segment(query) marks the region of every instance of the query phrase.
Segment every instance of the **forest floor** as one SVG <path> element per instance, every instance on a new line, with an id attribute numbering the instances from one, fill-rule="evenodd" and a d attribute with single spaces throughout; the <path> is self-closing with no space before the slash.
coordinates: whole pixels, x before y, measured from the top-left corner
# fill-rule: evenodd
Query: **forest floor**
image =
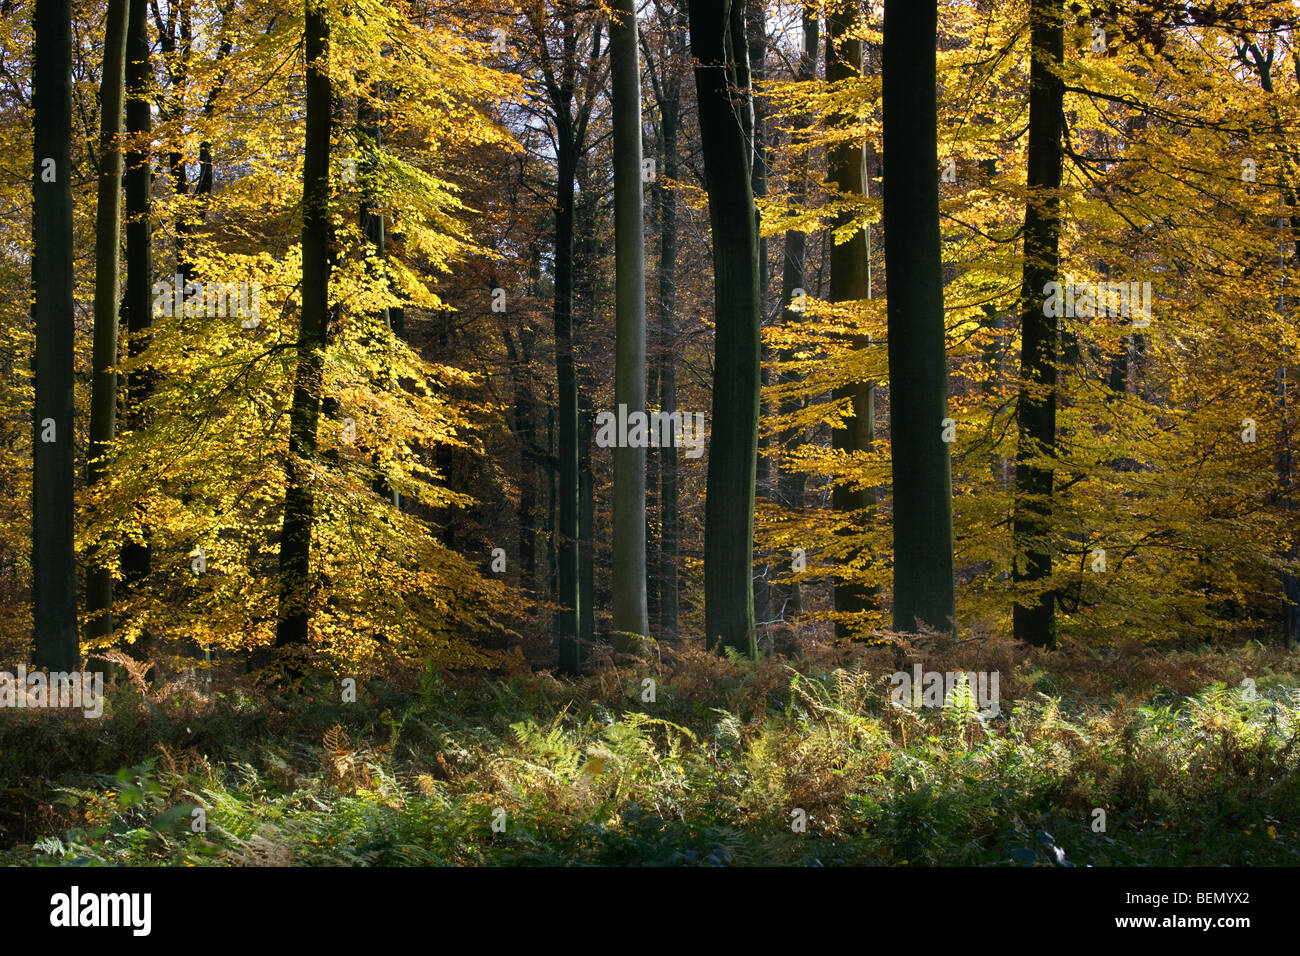
<path id="1" fill-rule="evenodd" d="M 1097 652 L 1073 646 L 1048 654 L 1002 641 L 924 651 L 925 671 L 981 669 L 1001 676 L 996 717 L 960 707 L 906 708 L 891 701 L 892 648 L 820 648 L 798 660 L 733 661 L 691 650 L 656 652 L 654 660 L 601 660 L 575 682 L 519 667 L 493 675 L 416 672 L 359 684 L 356 703 L 339 702 L 339 684 L 322 681 L 290 696 L 267 695 L 219 671 L 207 693 L 195 677 L 155 690 L 127 679 L 112 684 L 102 719 L 52 711 L 0 711 L 0 864 L 357 865 L 613 864 L 618 865 L 1300 865 L 1300 654 L 1251 642 L 1230 647 L 1159 650 L 1140 645 Z"/>

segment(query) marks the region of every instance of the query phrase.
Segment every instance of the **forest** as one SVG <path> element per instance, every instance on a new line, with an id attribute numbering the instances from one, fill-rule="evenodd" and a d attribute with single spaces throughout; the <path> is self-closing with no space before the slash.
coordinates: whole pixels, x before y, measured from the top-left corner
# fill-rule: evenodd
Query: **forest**
<path id="1" fill-rule="evenodd" d="M 7 866 L 896 866 L 1073 867 L 1300 865 L 1300 494 L 1289 355 L 1300 347 L 1300 11 L 1295 0 L 455 0 L 0 0 L 0 862 Z"/>

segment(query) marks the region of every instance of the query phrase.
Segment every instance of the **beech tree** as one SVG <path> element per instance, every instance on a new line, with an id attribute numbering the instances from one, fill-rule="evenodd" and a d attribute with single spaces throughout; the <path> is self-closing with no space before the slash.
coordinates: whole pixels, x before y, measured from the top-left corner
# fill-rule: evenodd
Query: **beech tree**
<path id="1" fill-rule="evenodd" d="M 829 300 L 836 303 L 864 300 L 872 296 L 869 227 L 863 226 L 845 241 L 834 243 L 831 251 Z M 862 41 L 855 35 L 863 17 L 857 0 L 849 0 L 843 11 L 829 14 L 826 53 L 826 78 L 829 85 L 861 77 L 863 61 Z M 847 453 L 868 452 L 874 442 L 875 426 L 874 382 L 858 381 L 835 388 L 833 399 L 846 405 L 846 425 L 831 431 L 832 448 Z M 868 193 L 865 142 L 841 142 L 829 148 L 829 179 L 838 193 L 865 199 Z M 835 610 L 844 617 L 837 618 L 837 632 L 842 638 L 850 633 L 844 618 L 875 609 L 878 597 L 848 576 L 837 580 L 834 587 Z M 832 493 L 832 509 L 852 520 L 862 520 L 875 502 L 873 489 L 843 481 L 836 484 Z M 834 226 L 842 229 L 854 219 L 848 210 L 837 217 Z M 871 558 L 860 550 L 850 554 L 847 565 Z M 870 343 L 861 335 L 852 344 L 864 349 Z"/>
<path id="2" fill-rule="evenodd" d="M 33 63 L 32 102 L 34 131 L 33 190 L 32 318 L 35 329 L 32 500 L 32 562 L 33 664 L 67 672 L 76 668 L 80 659 L 76 603 L 76 566 L 74 548 L 74 316 L 72 171 L 71 166 L 72 103 L 71 0 L 35 0 L 32 59 Z"/>
<path id="3" fill-rule="evenodd" d="M 119 301 L 119 260 L 121 239 L 123 101 L 125 93 L 127 31 L 129 10 L 127 0 L 109 0 L 106 18 L 103 70 L 100 99 L 99 165 L 96 228 L 93 367 L 87 485 L 94 486 L 103 474 L 116 428 Z M 96 548 L 87 574 L 86 597 L 89 639 L 112 634 L 113 570 L 110 549 Z"/>
<path id="4" fill-rule="evenodd" d="M 1051 519 L 1054 475 L 1050 460 L 1055 453 L 1058 336 L 1058 318 L 1044 314 L 1044 288 L 1058 277 L 1062 156 L 1063 83 L 1059 74 L 1063 56 L 1063 11 L 1050 0 L 1033 0 L 1030 10 L 1030 41 L 1031 51 L 1027 171 L 1028 201 L 1025 208 L 1023 277 L 1021 291 L 1021 359 L 1016 462 L 1016 490 L 1013 536 L 1015 555 L 1013 579 L 1021 590 L 1013 609 L 1013 631 L 1016 639 L 1047 648 L 1055 644 L 1055 592 L 1046 584 L 1052 573 Z"/>
<path id="5" fill-rule="evenodd" d="M 802 228 L 786 229 L 783 236 L 782 302 L 784 306 L 782 318 L 785 324 L 796 326 L 803 317 L 795 303 L 796 290 L 805 290 L 807 279 L 807 232 Z M 816 78 L 820 43 L 820 20 L 816 6 L 805 3 L 801 17 L 802 42 L 795 81 L 809 84 Z M 778 502 L 792 513 L 800 513 L 804 506 L 806 474 L 796 467 L 782 467 L 777 480 Z M 808 156 L 802 149 L 794 157 L 788 187 L 791 212 L 802 213 L 807 197 Z M 774 590 L 782 599 L 782 614 L 792 617 L 800 612 L 802 605 L 799 585 L 793 582 Z M 802 428 L 783 428 L 779 443 L 788 450 L 801 438 Z M 779 417 L 794 415 L 801 407 L 800 399 L 785 398 L 780 402 Z M 795 136 L 805 137 L 809 123 L 807 117 L 800 115 L 791 129 Z M 795 349 L 786 346 L 778 351 L 778 362 L 787 365 L 795 359 Z M 783 370 L 776 375 L 779 383 L 787 385 L 797 382 L 797 376 Z"/>
<path id="6" fill-rule="evenodd" d="M 550 0 L 499 11 L 373 0 L 304 6 L 304 0 L 115 0 L 72 10 L 72 42 L 62 35 L 65 8 L 28 0 L 0 31 L 0 132 L 10 144 L 0 206 L 13 231 L 32 230 L 0 263 L 0 394 L 8 416 L 0 456 L 0 643 L 36 634 L 38 660 L 76 663 L 80 622 L 95 653 L 112 641 L 169 670 L 169 654 L 293 646 L 356 671 L 395 660 L 477 665 L 502 650 L 575 672 L 593 642 L 648 634 L 752 654 L 757 621 L 778 652 L 894 625 L 948 630 L 959 599 L 963 621 L 1045 647 L 1064 640 L 1103 645 L 1136 628 L 1208 639 L 1250 626 L 1300 632 L 1300 507 L 1296 507 L 1292 393 L 1297 240 L 1296 49 L 1290 21 L 1261 0 L 1224 10 L 1163 4 L 1112 14 L 1037 3 L 889 7 L 883 93 L 876 5 L 844 0 L 818 5 L 659 0 L 643 10 Z M 593 418 L 617 408 L 707 419 L 708 442 L 608 450 Z M 260 321 L 242 320 L 196 291 L 260 288 Z"/>
<path id="7" fill-rule="evenodd" d="M 125 257 L 126 277 L 121 316 L 125 321 L 128 336 L 127 349 L 129 357 L 138 360 L 147 348 L 152 316 L 152 181 L 150 135 L 152 128 L 151 96 L 153 91 L 148 22 L 147 0 L 129 0 L 125 74 L 126 169 L 124 181 L 125 203 Z M 124 423 L 127 430 L 141 431 L 148 425 L 144 406 L 150 390 L 151 377 L 147 370 L 138 368 L 128 374 Z M 147 576 L 151 564 L 147 530 L 142 535 L 123 544 L 120 561 L 124 580 L 129 589 Z M 136 652 L 143 652 L 148 635 L 142 635 L 144 641 Z"/>
<path id="8" fill-rule="evenodd" d="M 555 184 L 553 299 L 557 404 L 556 438 L 558 513 L 554 532 L 558 613 L 553 624 L 560 672 L 575 673 L 580 663 L 581 577 L 579 541 L 581 537 L 579 407 L 578 382 L 574 359 L 574 270 L 575 184 L 580 158 L 586 148 L 595 92 L 603 83 L 603 70 L 597 67 L 601 59 L 603 33 L 598 21 L 565 1 L 553 13 L 539 5 L 526 11 L 554 135 L 556 175 Z"/>
<path id="9" fill-rule="evenodd" d="M 894 563 L 894 628 L 909 633 L 926 626 L 945 632 L 954 626 L 955 607 L 950 449 L 943 437 L 949 413 L 938 193 L 936 53 L 937 35 L 937 0 L 886 0 L 883 33 L 882 89 L 884 158 L 883 185 L 889 360 Z"/>
<path id="10" fill-rule="evenodd" d="M 611 15 L 610 55 L 613 101 L 616 280 L 616 335 L 615 402 L 619 412 L 646 414 L 646 341 L 640 73 L 638 58 L 638 33 L 634 0 L 616 0 Z M 613 543 L 614 547 L 613 609 L 615 646 L 633 649 L 649 631 L 646 588 L 645 447 L 615 447 L 614 453 Z"/>
<path id="11" fill-rule="evenodd" d="M 752 159 L 746 133 L 753 126 L 744 4 L 725 0 L 692 0 L 689 6 L 691 45 L 694 56 L 700 132 L 712 236 L 715 329 L 713 390 L 705 516 L 705 646 L 728 647 L 755 656 L 753 592 L 753 526 L 760 382 L 760 306 L 757 226 L 751 185 Z"/>
<path id="12" fill-rule="evenodd" d="M 280 582 L 276 643 L 279 649 L 301 647 L 307 643 L 312 585 L 310 554 L 316 504 L 317 432 L 321 406 L 324 353 L 330 331 L 331 312 L 329 305 L 331 227 L 329 213 L 330 189 L 329 163 L 332 117 L 332 94 L 327 62 L 330 29 L 325 6 L 317 0 L 305 0 L 306 126 L 303 172 L 303 213 L 301 290 L 301 314 L 290 424 L 287 481 L 279 562 Z"/>
<path id="13" fill-rule="evenodd" d="M 678 178 L 687 18 L 684 9 L 656 1 L 656 9 L 665 35 L 658 70 L 647 52 L 647 70 L 658 109 L 659 121 L 656 192 L 658 203 L 659 243 L 659 267 L 656 286 L 655 347 L 653 359 L 657 364 L 658 404 L 663 415 L 670 416 L 678 411 L 677 387 L 676 316 L 678 273 L 678 200 L 675 183 Z M 660 520 L 660 538 L 655 553 L 658 561 L 652 572 L 657 584 L 658 629 L 662 639 L 677 639 L 680 598 L 679 558 L 681 538 L 678 439 L 675 429 L 671 439 L 652 452 L 658 459 Z"/>

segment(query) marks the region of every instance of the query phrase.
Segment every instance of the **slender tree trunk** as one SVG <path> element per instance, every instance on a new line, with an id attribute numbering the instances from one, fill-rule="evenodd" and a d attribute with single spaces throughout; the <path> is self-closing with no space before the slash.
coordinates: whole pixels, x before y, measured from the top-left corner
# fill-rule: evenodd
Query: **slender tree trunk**
<path id="1" fill-rule="evenodd" d="M 658 550 L 659 630 L 661 640 L 675 641 L 678 637 L 680 520 L 678 493 L 679 466 L 676 430 L 670 425 L 672 437 L 659 448 L 660 512 L 660 541 Z M 676 374 L 674 348 L 675 324 L 673 314 L 675 303 L 677 241 L 676 232 L 676 198 L 671 190 L 664 190 L 660 244 L 661 258 L 659 281 L 659 333 L 658 350 L 660 367 L 658 377 L 660 410 L 670 422 L 677 409 Z M 676 136 L 675 129 L 670 144 L 666 135 L 664 175 L 676 176 Z"/>
<path id="2" fill-rule="evenodd" d="M 755 88 L 766 79 L 767 29 L 767 5 L 765 0 L 749 0 L 746 11 L 748 51 L 751 81 Z M 754 118 L 751 175 L 751 187 L 755 198 L 766 196 L 769 149 L 765 106 L 756 95 L 753 99 Z M 752 575 L 756 620 L 762 625 L 772 621 L 771 564 L 763 560 L 758 562 L 759 570 Z M 758 233 L 759 303 L 760 324 L 769 314 L 768 240 L 761 235 L 761 216 L 756 205 L 754 213 Z M 768 498 L 771 494 L 771 455 L 770 440 L 760 435 L 756 466 L 756 497 Z M 762 386 L 769 385 L 769 372 L 765 362 L 760 363 L 760 381 Z M 760 404 L 760 417 L 767 412 Z M 768 357 L 763 351 L 761 360 Z"/>
<path id="3" fill-rule="evenodd" d="M 540 8 L 528 8 L 537 15 L 528 18 L 541 60 L 545 62 L 545 86 L 554 128 L 556 179 L 555 207 L 553 324 L 558 408 L 549 407 L 548 420 L 555 420 L 556 452 L 554 467 L 558 481 L 558 520 L 551 525 L 554 560 L 555 603 L 561 608 L 552 621 L 559 673 L 576 674 L 580 665 L 581 579 L 581 524 L 580 493 L 581 453 L 579 437 L 579 391 L 575 365 L 574 329 L 575 181 L 594 98 L 585 94 L 575 106 L 576 79 L 583 67 L 579 53 L 585 31 L 572 7 L 560 10 L 561 30 L 559 55 L 551 52 Z M 591 32 L 591 50 L 587 70 L 593 69 L 600 52 L 601 28 L 598 24 Z"/>
<path id="4" fill-rule="evenodd" d="M 1295 485 L 1289 419 L 1287 349 L 1282 345 L 1283 360 L 1277 369 L 1275 377 L 1282 439 L 1277 458 L 1277 469 L 1281 492 L 1280 505 L 1283 510 L 1292 511 L 1298 506 L 1292 494 Z M 1280 574 L 1284 602 L 1281 617 L 1283 639 L 1288 649 L 1300 643 L 1300 578 L 1284 566 Z M 1259 76 L 1262 90 L 1272 96 L 1274 89 L 1271 71 L 1272 61 L 1264 55 L 1257 44 L 1250 44 L 1243 52 L 1249 52 Z M 1293 209 L 1296 205 L 1296 197 L 1290 172 L 1293 166 L 1285 152 L 1280 184 L 1280 202 Z M 1292 215 L 1289 220 L 1293 249 L 1292 260 L 1300 263 L 1300 217 Z M 1300 539 L 1292 535 L 1287 538 L 1285 557 L 1293 568 L 1300 557 Z M 1275 134 L 1280 142 L 1285 142 L 1287 135 L 1281 115 L 1275 103 L 1270 101 Z M 1135 360 L 1141 368 L 1145 343 L 1144 335 L 1134 333 Z M 1300 58 L 1293 58 L 1296 76 L 1300 80 Z M 1285 303 L 1279 293 L 1278 312 L 1284 314 Z M 1289 224 L 1285 219 L 1278 223 L 1284 227 Z"/>
<path id="5" fill-rule="evenodd" d="M 177 149 L 168 154 L 168 166 L 174 195 L 181 198 L 174 222 L 176 269 L 182 284 L 191 282 L 194 271 L 189 247 L 197 225 L 203 218 L 206 199 L 211 194 L 213 183 L 213 160 L 210 140 L 203 140 L 199 142 L 198 161 L 199 170 L 196 179 L 190 180 L 184 154 Z M 190 62 L 193 46 L 191 0 L 178 0 L 174 11 L 169 9 L 167 21 L 162 21 L 154 7 L 161 48 L 169 64 L 174 57 L 177 65 L 171 75 L 172 91 L 168 106 L 169 118 L 176 123 L 184 122 L 185 103 L 182 92 L 190 88 Z M 209 93 L 203 109 L 204 117 L 210 120 L 215 111 L 220 82 Z M 232 48 L 232 40 L 228 33 L 222 38 L 216 53 L 216 61 L 225 60 Z"/>
<path id="6" fill-rule="evenodd" d="M 129 146 L 126 156 L 125 191 L 126 282 L 121 317 L 128 332 L 128 353 L 134 360 L 146 351 L 152 319 L 151 159 L 149 141 L 152 126 L 150 95 L 152 81 L 146 0 L 130 0 L 125 69 L 126 91 L 126 130 Z M 127 428 L 136 432 L 146 427 L 144 408 L 152 387 L 152 373 L 138 368 L 128 375 L 124 421 Z M 120 562 L 126 587 L 136 587 L 147 577 L 152 562 L 147 525 L 140 540 L 124 543 Z M 133 654 L 145 660 L 152 642 L 146 629 L 135 642 Z"/>
<path id="7" fill-rule="evenodd" d="M 164 54 L 169 60 L 175 55 L 177 66 L 171 77 L 172 87 L 169 108 L 171 119 L 178 122 L 183 120 L 184 104 L 182 93 L 189 85 L 188 67 L 191 49 L 190 0 L 178 0 L 178 18 L 174 20 L 169 9 L 168 30 L 160 30 L 160 43 Z M 169 152 L 168 165 L 174 194 L 181 199 L 174 224 L 176 259 L 176 273 L 183 284 L 191 281 L 193 269 L 189 254 L 189 237 L 192 231 L 188 205 L 184 200 L 189 197 L 189 175 L 183 154 L 177 149 Z"/>
<path id="8" fill-rule="evenodd" d="M 1056 437 L 1056 367 L 1059 344 L 1057 317 L 1044 315 L 1045 286 L 1059 273 L 1059 190 L 1062 172 L 1061 130 L 1063 89 L 1057 73 L 1063 57 L 1063 14 L 1051 0 L 1033 0 L 1031 7 L 1031 62 L 1027 180 L 1030 196 L 1025 215 L 1025 242 L 1021 297 L 1021 382 L 1019 391 L 1015 505 L 1013 519 L 1015 561 L 1013 575 L 1018 597 L 1013 609 L 1014 638 L 1036 646 L 1050 647 L 1055 644 L 1055 593 L 1045 587 L 1052 571 L 1051 523 L 1054 470 L 1037 462 L 1054 457 Z"/>
<path id="9" fill-rule="evenodd" d="M 661 504 L 662 508 L 660 562 L 660 633 L 663 640 L 673 641 L 678 639 L 679 588 L 680 516 L 678 494 L 678 451 L 674 444 L 661 449 Z M 665 415 L 670 415 L 677 410 L 675 367 L 670 353 L 660 371 L 660 405 Z"/>
<path id="10" fill-rule="evenodd" d="M 76 607 L 76 568 L 73 533 L 74 425 L 74 332 L 73 231 L 70 146 L 72 126 L 71 0 L 35 0 L 32 97 L 34 124 L 33 187 L 33 321 L 35 329 L 35 377 L 32 551 L 33 579 L 33 664 L 59 671 L 72 671 L 80 664 Z"/>
<path id="11" fill-rule="evenodd" d="M 1290 404 L 1288 400 L 1288 349 L 1284 342 L 1282 348 L 1282 362 L 1275 374 L 1282 439 L 1278 455 L 1278 476 L 1282 494 L 1280 502 L 1281 508 L 1293 512 L 1297 507 L 1294 492 L 1295 483 Z M 1300 578 L 1285 565 L 1280 573 L 1284 602 L 1281 622 L 1285 647 L 1293 648 L 1300 644 Z M 1288 224 L 1291 232 L 1293 269 L 1300 262 L 1300 216 L 1291 215 Z M 1293 569 L 1300 558 L 1300 537 L 1293 534 L 1287 536 L 1285 557 Z M 1283 172 L 1283 197 L 1289 208 L 1296 209 L 1296 194 L 1291 182 L 1289 162 Z M 1279 314 L 1285 314 L 1285 303 L 1279 292 Z M 1295 59 L 1296 75 L 1300 78 L 1300 59 Z M 1135 339 L 1141 338 L 1135 333 Z"/>
<path id="12" fill-rule="evenodd" d="M 546 469 L 547 491 L 547 527 L 549 531 L 546 542 L 547 571 L 550 600 L 554 603 L 558 603 L 560 590 L 559 586 L 557 536 L 558 525 L 557 521 L 558 509 L 557 489 L 558 479 L 558 454 L 551 465 Z M 553 449 L 557 447 L 555 404 L 555 394 L 548 391 L 547 412 L 547 449 Z M 557 647 L 562 648 L 563 643 L 561 630 L 562 614 L 556 613 L 553 617 L 553 633 Z"/>
<path id="13" fill-rule="evenodd" d="M 329 31 L 325 6 L 306 0 L 305 54 L 307 63 L 302 256 L 302 303 L 297 365 L 291 413 L 286 495 L 280 553 L 280 584 L 276 647 L 285 648 L 307 644 L 312 588 L 310 557 L 312 531 L 315 515 L 315 475 L 325 347 L 329 331 L 329 262 L 331 239 L 328 206 L 330 196 L 329 161 L 332 93 L 326 65 Z"/>
<path id="14" fill-rule="evenodd" d="M 783 321 L 788 324 L 798 324 L 803 318 L 792 306 L 797 290 L 806 290 L 805 266 L 807 253 L 807 237 L 803 231 L 789 230 L 784 237 L 782 287 Z M 819 17 L 815 7 L 805 6 L 802 20 L 803 34 L 803 51 L 800 58 L 797 79 L 803 83 L 815 79 L 820 40 Z M 786 511 L 803 511 L 806 473 L 792 467 L 781 471 L 777 478 L 777 499 Z M 807 154 L 797 152 L 789 184 L 790 205 L 801 210 L 805 205 L 807 189 Z M 774 598 L 781 618 L 801 612 L 800 586 L 796 583 L 774 589 Z M 782 417 L 793 416 L 803 404 L 794 399 L 785 399 L 778 410 Z M 782 448 L 793 448 L 802 437 L 797 430 L 786 430 L 781 437 Z M 782 349 L 777 360 L 784 365 L 795 360 L 794 349 Z M 799 137 L 807 127 L 807 120 L 800 119 L 795 122 L 793 136 Z M 779 380 L 783 384 L 791 384 L 796 380 L 792 373 L 782 372 Z"/>
<path id="15" fill-rule="evenodd" d="M 886 261 L 894 535 L 894 627 L 907 633 L 925 625 L 947 633 L 955 627 L 952 513 L 949 445 L 942 440 L 947 410 L 947 377 L 938 194 L 936 64 L 937 0 L 886 0 L 883 36 L 884 231 L 886 242 Z"/>
<path id="16" fill-rule="evenodd" d="M 660 472 L 661 450 L 656 444 L 646 449 L 645 460 L 645 538 L 646 542 L 645 565 L 647 619 L 651 638 L 662 639 L 660 630 L 661 582 L 658 575 L 662 562 L 662 533 L 658 522 L 662 520 L 661 483 Z M 648 406 L 658 404 L 660 366 L 658 349 L 651 353 L 647 344 L 646 386 L 645 393 Z M 662 233 L 662 190 L 651 184 L 651 218 L 658 233 Z M 653 317 L 647 317 L 647 335 L 653 340 L 659 335 L 657 300 Z M 657 136 L 654 147 L 656 177 L 662 166 L 662 136 Z M 651 67 L 647 56 L 647 68 Z"/>
<path id="17" fill-rule="evenodd" d="M 661 556 L 662 536 L 656 519 L 662 519 L 662 509 L 659 495 L 661 486 L 660 471 L 660 448 L 647 448 L 645 477 L 646 497 L 646 520 L 645 525 L 646 547 L 646 591 L 647 615 L 651 636 L 657 639 L 661 636 L 658 629 L 660 618 L 661 584 L 657 574 L 662 562 Z M 652 361 L 648 361 L 646 377 L 646 395 L 648 404 L 656 404 L 660 393 L 658 354 Z"/>
<path id="18" fill-rule="evenodd" d="M 675 68 L 685 52 L 685 22 L 680 12 L 675 12 L 670 23 L 668 48 L 672 66 L 664 71 L 662 95 L 660 101 L 662 173 L 657 187 L 660 205 L 660 263 L 658 281 L 657 327 L 659 403 L 662 414 L 669 415 L 677 411 L 675 352 L 675 321 L 678 242 L 676 190 L 665 187 L 664 180 L 675 180 L 678 175 L 678 135 L 680 123 L 680 79 Z M 674 641 L 678 638 L 680 521 L 678 494 L 678 437 L 676 432 L 659 450 L 660 478 L 661 539 L 659 549 L 659 627 L 661 639 Z"/>
<path id="19" fill-rule="evenodd" d="M 574 223 L 574 179 L 576 170 L 577 151 L 566 103 L 560 117 L 555 247 L 554 326 L 555 331 L 558 403 L 557 443 L 558 459 L 558 524 L 556 528 L 557 598 L 562 609 L 557 616 L 556 631 L 559 672 L 574 675 L 579 667 L 578 621 L 580 616 L 579 583 L 579 483 L 578 402 L 572 331 Z"/>
<path id="20" fill-rule="evenodd" d="M 597 392 L 590 362 L 575 361 L 578 394 L 579 496 L 578 519 L 579 532 L 578 631 L 580 647 L 592 646 L 596 640 L 595 603 L 594 479 L 592 457 L 594 418 L 593 397 Z M 575 202 L 574 309 L 575 351 L 581 351 L 581 335 L 586 334 L 589 340 L 596 320 L 597 236 L 597 190 L 590 179 L 588 163 L 581 163 L 578 175 L 579 198 Z"/>
<path id="21" fill-rule="evenodd" d="M 115 434 L 116 422 L 119 298 L 119 258 L 121 247 L 122 156 L 123 111 L 127 24 L 129 10 L 127 0 L 108 0 L 102 82 L 96 229 L 96 267 L 94 301 L 91 414 L 87 470 L 87 487 L 97 484 L 107 471 L 108 456 Z M 111 557 L 104 548 L 95 547 L 90 555 L 86 586 L 87 638 L 111 636 L 113 587 Z"/>
<path id="22" fill-rule="evenodd" d="M 591 437 L 594 424 L 594 417 L 590 409 L 581 408 L 586 402 L 580 402 L 580 434 L 584 437 L 580 443 L 579 506 L 580 543 L 579 564 L 579 611 L 578 624 L 580 641 L 590 645 L 596 641 L 595 615 L 594 492 L 594 480 L 591 455 Z"/>
<path id="23" fill-rule="evenodd" d="M 751 157 L 745 131 L 752 127 L 743 5 L 722 0 L 692 0 L 689 14 L 699 106 L 698 112 L 709 202 L 714 274 L 715 360 L 705 516 L 705 595 L 706 647 L 727 646 L 756 657 L 753 596 L 753 528 L 760 376 L 758 246 L 750 175 Z"/>
<path id="24" fill-rule="evenodd" d="M 872 298 L 869 231 L 865 228 L 846 241 L 831 248 L 830 301 L 838 303 Z M 832 448 L 850 454 L 868 452 L 874 443 L 874 382 L 857 382 L 834 389 L 834 401 L 847 402 L 852 410 L 845 427 L 832 429 Z M 828 15 L 826 71 L 828 83 L 836 83 L 860 77 L 863 63 L 861 40 L 849 35 L 861 20 L 861 8 L 852 1 L 844 13 Z M 841 193 L 866 198 L 868 191 L 864 142 L 843 143 L 830 148 L 830 179 Z M 875 490 L 838 484 L 832 490 L 832 507 L 842 521 L 865 522 L 875 505 Z M 842 615 L 857 615 L 878 609 L 878 596 L 858 582 L 838 577 L 834 586 L 834 608 Z M 854 631 L 844 619 L 835 621 L 838 637 L 847 637 Z M 857 552 L 846 557 L 844 564 L 852 565 L 870 557 Z M 852 219 L 851 213 L 838 216 L 834 227 L 839 228 Z M 868 346 L 866 336 L 855 339 L 856 349 Z"/>
<path id="25" fill-rule="evenodd" d="M 119 258 L 121 250 L 122 147 L 127 22 L 129 10 L 127 0 L 108 0 L 102 83 L 96 230 L 96 260 L 90 433 L 87 466 L 87 486 L 96 485 L 105 474 L 116 427 L 119 297 Z M 94 547 L 89 557 L 86 586 L 87 638 L 107 637 L 112 634 L 113 558 L 104 548 Z"/>
<path id="26" fill-rule="evenodd" d="M 432 323 L 436 331 L 436 361 L 447 362 L 452 353 L 453 325 L 453 313 L 446 309 L 437 311 Z M 434 459 L 438 473 L 443 476 L 447 487 L 455 489 L 457 480 L 456 469 L 456 458 L 453 448 L 445 444 L 438 444 L 434 450 Z M 445 518 L 438 538 L 446 550 L 454 551 L 458 549 L 458 527 L 459 509 L 448 507 L 444 511 Z M 390 318 L 401 310 L 390 309 Z"/>
<path id="27" fill-rule="evenodd" d="M 615 0 L 611 17 L 611 71 L 613 102 L 616 285 L 616 333 L 615 402 L 619 416 L 645 415 L 645 357 L 644 248 L 640 76 L 634 0 Z M 645 447 L 614 447 L 613 568 L 614 647 L 632 652 L 649 632 L 646 594 L 645 493 Z"/>

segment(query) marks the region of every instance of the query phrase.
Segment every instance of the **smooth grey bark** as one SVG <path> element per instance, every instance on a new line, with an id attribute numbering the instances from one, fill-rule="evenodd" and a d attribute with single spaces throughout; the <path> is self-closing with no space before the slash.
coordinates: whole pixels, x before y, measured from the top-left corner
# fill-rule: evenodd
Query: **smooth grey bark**
<path id="1" fill-rule="evenodd" d="M 615 402 L 618 416 L 645 415 L 646 397 L 645 365 L 646 361 L 644 226 L 642 179 L 641 104 L 636 15 L 634 0 L 614 0 L 611 16 L 611 65 L 614 155 L 616 312 Z M 629 446 L 614 448 L 613 555 L 613 636 L 616 649 L 633 652 L 649 632 L 646 589 L 645 447 Z"/>

